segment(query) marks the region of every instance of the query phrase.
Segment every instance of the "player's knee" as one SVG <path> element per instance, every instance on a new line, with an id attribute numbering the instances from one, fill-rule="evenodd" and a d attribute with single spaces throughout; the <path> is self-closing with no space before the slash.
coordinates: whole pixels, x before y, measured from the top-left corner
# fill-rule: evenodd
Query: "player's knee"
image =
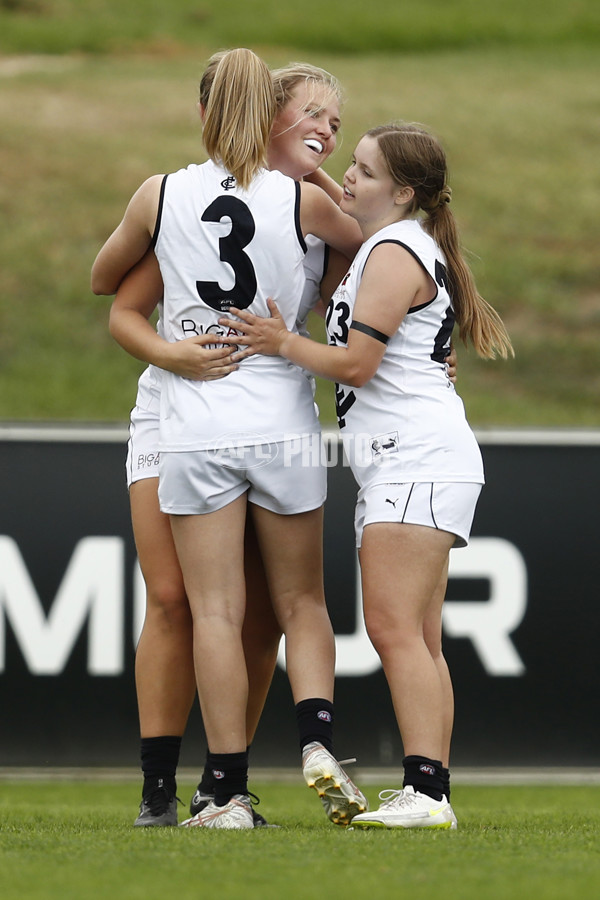
<path id="1" fill-rule="evenodd" d="M 328 621 L 329 617 L 325 600 L 324 594 L 321 590 L 291 592 L 276 599 L 278 621 L 284 633 L 291 627 L 302 627 L 309 623 Z"/>
<path id="2" fill-rule="evenodd" d="M 172 625 L 191 622 L 191 614 L 186 594 L 181 583 L 168 580 L 163 580 L 147 587 L 147 614 L 153 615 L 167 623 Z"/>
<path id="3" fill-rule="evenodd" d="M 389 653 L 397 652 L 401 648 L 409 643 L 411 639 L 410 633 L 387 615 L 378 611 L 374 611 L 365 614 L 365 623 L 367 632 L 372 644 L 380 657 L 384 657 Z"/>

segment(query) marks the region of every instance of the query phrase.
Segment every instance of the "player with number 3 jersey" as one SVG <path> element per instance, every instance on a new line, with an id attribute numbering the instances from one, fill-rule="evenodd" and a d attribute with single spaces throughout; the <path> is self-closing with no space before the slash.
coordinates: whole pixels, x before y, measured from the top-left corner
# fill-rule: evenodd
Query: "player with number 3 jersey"
<path id="1" fill-rule="evenodd" d="M 202 165 L 192 165 L 164 179 L 159 216 L 155 233 L 155 249 L 164 282 L 164 336 L 171 343 L 194 334 L 221 333 L 218 319 L 230 307 L 244 303 L 259 315 L 268 315 L 267 296 L 277 296 L 281 302 L 281 311 L 288 327 L 294 330 L 305 281 L 303 264 L 306 245 L 300 223 L 300 184 L 278 172 L 262 171 L 247 189 L 242 189 L 223 167 L 210 160 Z M 282 441 L 289 435 L 310 435 L 319 429 L 311 392 L 302 371 L 281 358 L 256 356 L 243 362 L 238 371 L 221 380 L 208 382 L 186 380 L 166 371 L 162 379 L 161 452 L 226 446 L 228 434 L 244 445 Z M 264 234 L 274 235 L 269 242 L 259 237 Z M 234 423 L 231 410 L 236 410 Z"/>
<path id="2" fill-rule="evenodd" d="M 325 482 L 322 464 L 303 471 L 302 453 L 296 447 L 298 434 L 318 434 L 311 384 L 292 363 L 244 362 L 224 380 L 200 382 L 169 373 L 161 389 L 161 455 L 159 493 L 162 512 L 168 512 L 192 616 L 195 672 L 215 785 L 214 798 L 184 825 L 228 829 L 255 827 L 247 786 L 248 768 L 247 731 L 248 673 L 241 634 L 245 611 L 244 534 L 247 506 L 251 505 L 276 614 L 286 636 L 287 667 L 299 723 L 304 772 L 316 783 L 331 768 L 336 791 L 323 788 L 324 805 L 331 820 L 344 825 L 367 804 L 332 756 L 334 642 L 323 594 L 321 533 Z M 217 66 L 207 106 L 201 110 L 208 162 L 166 177 L 149 178 L 131 199 L 123 220 L 98 255 L 92 274 L 92 287 L 98 294 L 115 290 L 126 271 L 145 254 L 153 238 L 165 286 L 162 329 L 171 342 L 183 342 L 190 332 L 207 333 L 232 305 L 266 311 L 267 291 L 278 290 L 290 326 L 296 322 L 304 288 L 302 265 L 305 236 L 310 232 L 352 258 L 359 245 L 355 226 L 316 185 L 297 185 L 292 179 L 266 169 L 267 146 L 276 106 L 272 80 L 266 65 L 249 50 L 227 51 Z"/>

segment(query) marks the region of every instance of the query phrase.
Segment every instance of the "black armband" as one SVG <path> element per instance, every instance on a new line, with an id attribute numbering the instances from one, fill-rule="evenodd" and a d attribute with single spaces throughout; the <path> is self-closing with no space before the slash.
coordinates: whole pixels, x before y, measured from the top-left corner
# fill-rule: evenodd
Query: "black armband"
<path id="1" fill-rule="evenodd" d="M 350 328 L 357 330 L 387 345 L 390 337 L 378 330 L 353 319 Z"/>

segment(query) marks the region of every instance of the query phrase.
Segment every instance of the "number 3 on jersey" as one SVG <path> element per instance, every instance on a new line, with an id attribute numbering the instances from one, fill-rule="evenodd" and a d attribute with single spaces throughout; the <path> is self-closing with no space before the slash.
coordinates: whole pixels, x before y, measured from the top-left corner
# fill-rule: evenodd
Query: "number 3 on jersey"
<path id="1" fill-rule="evenodd" d="M 220 312 L 226 312 L 232 306 L 245 310 L 255 299 L 257 286 L 256 274 L 251 259 L 243 250 L 251 241 L 255 233 L 255 225 L 253 217 L 247 205 L 234 196 L 220 196 L 207 207 L 201 218 L 207 222 L 220 222 L 225 218 L 231 219 L 231 229 L 228 234 L 219 239 L 219 252 L 221 261 L 233 269 L 235 279 L 234 286 L 228 290 L 222 290 L 218 282 L 196 281 L 196 287 L 200 298 L 213 309 Z"/>

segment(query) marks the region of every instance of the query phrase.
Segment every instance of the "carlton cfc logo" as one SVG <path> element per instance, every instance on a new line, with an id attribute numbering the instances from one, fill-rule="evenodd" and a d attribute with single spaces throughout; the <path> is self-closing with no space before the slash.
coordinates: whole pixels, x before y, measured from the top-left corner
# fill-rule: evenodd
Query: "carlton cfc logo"
<path id="1" fill-rule="evenodd" d="M 330 713 L 326 710 L 322 710 L 317 713 L 317 717 L 321 720 L 327 722 L 331 722 L 332 718 Z"/>
<path id="2" fill-rule="evenodd" d="M 222 188 L 226 191 L 233 189 L 236 185 L 236 180 L 234 176 L 231 175 L 224 179 L 221 183 Z"/>

